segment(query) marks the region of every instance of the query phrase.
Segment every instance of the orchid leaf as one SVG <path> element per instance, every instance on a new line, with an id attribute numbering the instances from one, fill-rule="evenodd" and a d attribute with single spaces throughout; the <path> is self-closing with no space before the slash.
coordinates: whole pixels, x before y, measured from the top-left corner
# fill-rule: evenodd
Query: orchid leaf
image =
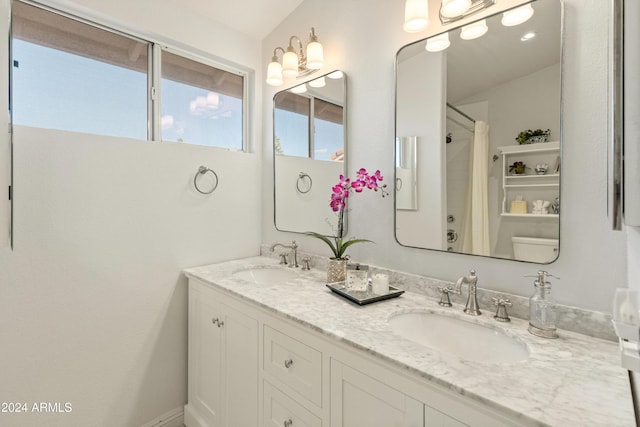
<path id="1" fill-rule="evenodd" d="M 338 250 L 331 240 L 327 237 L 321 234 L 314 232 L 309 232 L 306 234 L 308 234 L 319 239 L 323 241 L 329 246 L 333 253 L 336 258 L 339 258 Z"/>
<path id="2" fill-rule="evenodd" d="M 354 240 L 350 240 L 344 243 L 341 248 L 341 257 L 348 247 L 354 244 L 358 243 L 362 243 L 367 242 L 374 243 L 373 241 L 366 239 L 352 239 Z"/>

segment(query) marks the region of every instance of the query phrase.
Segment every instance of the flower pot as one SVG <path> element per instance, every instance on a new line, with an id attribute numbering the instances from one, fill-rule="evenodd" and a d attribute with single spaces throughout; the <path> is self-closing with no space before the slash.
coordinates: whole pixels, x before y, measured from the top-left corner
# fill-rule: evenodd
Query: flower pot
<path id="1" fill-rule="evenodd" d="M 327 271 L 327 283 L 344 282 L 346 277 L 346 273 L 347 259 L 343 258 L 331 258 L 328 260 Z"/>
<path id="2" fill-rule="evenodd" d="M 525 143 L 528 144 L 538 143 L 542 143 L 547 142 L 547 136 L 545 135 L 536 135 L 538 136 L 533 136 L 527 139 Z"/>
<path id="3" fill-rule="evenodd" d="M 516 175 L 521 175 L 525 174 L 525 166 L 521 167 L 517 167 L 512 169 L 512 173 Z"/>

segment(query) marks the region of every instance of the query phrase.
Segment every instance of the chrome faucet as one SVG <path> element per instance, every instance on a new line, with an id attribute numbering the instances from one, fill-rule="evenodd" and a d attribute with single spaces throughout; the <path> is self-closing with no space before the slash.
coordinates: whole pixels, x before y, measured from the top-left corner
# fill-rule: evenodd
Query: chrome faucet
<path id="1" fill-rule="evenodd" d="M 457 294 L 461 294 L 461 288 L 464 283 L 469 284 L 469 292 L 467 302 L 464 311 L 466 314 L 477 316 L 482 314 L 478 307 L 477 296 L 477 278 L 475 270 L 471 270 L 470 275 L 461 277 L 457 280 L 455 288 L 453 289 L 446 287 L 440 287 L 438 288 L 442 293 L 441 299 L 439 303 L 442 306 L 451 307 L 449 296 L 450 293 Z"/>
<path id="2" fill-rule="evenodd" d="M 477 296 L 477 278 L 475 270 L 471 270 L 469 276 L 464 276 L 459 278 L 456 283 L 455 293 L 461 293 L 461 286 L 465 283 L 469 285 L 469 290 L 467 302 L 464 311 L 464 313 L 471 315 L 477 316 L 482 314 L 478 307 Z"/>
<path id="3" fill-rule="evenodd" d="M 295 239 L 290 245 L 286 245 L 281 243 L 274 243 L 270 248 L 270 252 L 274 252 L 275 248 L 279 246 L 280 246 L 287 249 L 291 249 L 293 258 L 294 259 L 290 261 L 289 267 L 293 267 L 297 268 L 299 267 L 297 259 L 297 252 L 298 244 L 297 246 Z"/>

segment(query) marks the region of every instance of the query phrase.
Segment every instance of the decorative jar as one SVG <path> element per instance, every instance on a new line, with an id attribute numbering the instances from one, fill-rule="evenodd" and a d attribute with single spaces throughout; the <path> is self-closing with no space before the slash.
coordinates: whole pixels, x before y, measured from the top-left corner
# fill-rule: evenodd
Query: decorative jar
<path id="1" fill-rule="evenodd" d="M 327 283 L 344 282 L 346 278 L 346 269 L 348 260 L 345 258 L 331 258 L 328 260 L 327 271 Z"/>

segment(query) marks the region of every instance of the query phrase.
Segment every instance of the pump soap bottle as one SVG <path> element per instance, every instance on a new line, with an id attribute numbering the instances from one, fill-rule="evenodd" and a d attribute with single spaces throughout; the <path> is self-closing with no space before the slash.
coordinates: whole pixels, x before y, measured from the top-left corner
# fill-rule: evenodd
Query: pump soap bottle
<path id="1" fill-rule="evenodd" d="M 555 303 L 551 297 L 551 283 L 547 281 L 547 277 L 557 277 L 550 275 L 548 272 L 540 270 L 536 276 L 526 276 L 529 277 L 538 277 L 534 282 L 535 291 L 529 301 L 529 324 L 528 331 L 534 335 L 545 338 L 559 338 L 556 329 L 556 318 Z"/>

